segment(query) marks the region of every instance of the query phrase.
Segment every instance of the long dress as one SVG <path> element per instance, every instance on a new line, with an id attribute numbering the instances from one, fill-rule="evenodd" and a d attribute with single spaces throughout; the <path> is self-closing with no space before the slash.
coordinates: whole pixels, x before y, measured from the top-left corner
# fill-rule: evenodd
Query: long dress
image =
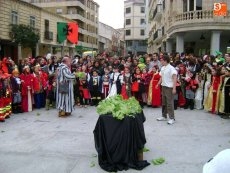
<path id="1" fill-rule="evenodd" d="M 204 96 L 203 94 L 204 101 L 203 99 L 204 108 L 206 111 L 210 111 L 211 110 L 210 105 L 210 103 L 212 99 L 212 95 L 209 95 L 209 89 L 211 88 L 209 88 L 211 84 L 211 75 L 210 73 L 206 73 L 206 80 L 204 84 Z"/>
<path id="2" fill-rule="evenodd" d="M 56 103 L 56 107 L 59 111 L 63 111 L 67 113 L 71 113 L 74 109 L 74 99 L 73 86 L 73 82 L 75 79 L 75 75 L 71 73 L 71 72 L 68 66 L 62 63 L 58 68 L 57 77 L 57 82 L 56 99 L 57 97 Z M 60 82 L 64 82 L 68 83 L 68 93 L 63 93 L 59 92 L 59 88 Z"/>
<path id="3" fill-rule="evenodd" d="M 195 94 L 195 108 L 198 109 L 203 109 L 202 101 L 203 99 L 203 90 L 204 80 L 201 80 L 198 85 L 198 88 Z"/>
<path id="4" fill-rule="evenodd" d="M 151 87 L 149 88 L 148 97 L 149 95 L 148 99 L 148 103 L 155 107 L 160 106 L 161 106 L 161 91 L 160 87 L 156 88 L 156 86 L 158 83 L 161 77 L 159 73 L 157 72 L 158 73 L 154 73 L 151 81 L 150 84 Z"/>
<path id="5" fill-rule="evenodd" d="M 230 77 L 225 77 L 223 81 L 224 81 L 223 83 L 222 90 L 220 92 L 219 108 L 219 113 L 224 114 L 229 114 L 230 112 L 230 106 L 229 108 L 230 102 L 230 94 L 229 96 L 230 90 Z"/>
<path id="6" fill-rule="evenodd" d="M 109 90 L 109 94 L 108 94 L 107 98 L 114 96 L 118 94 L 121 94 L 121 82 L 122 78 L 121 80 L 122 75 L 119 73 L 115 73 L 111 74 Z"/>
<path id="7" fill-rule="evenodd" d="M 32 111 L 33 97 L 32 91 L 33 87 L 33 76 L 30 74 L 25 74 L 23 73 L 19 76 L 21 80 L 21 84 L 22 90 L 21 88 L 22 102 L 22 108 L 23 112 L 28 112 Z"/>
<path id="8" fill-rule="evenodd" d="M 211 111 L 213 113 L 217 113 L 218 97 L 218 93 L 219 93 L 218 91 L 220 87 L 220 76 L 213 76 L 212 80 L 212 84 L 210 88 L 209 87 L 209 91 L 208 95 L 206 99 L 205 107 L 204 107 L 206 111 Z"/>
<path id="9" fill-rule="evenodd" d="M 132 79 L 131 78 L 131 74 L 125 74 L 123 75 L 122 88 L 121 94 L 123 98 L 123 99 L 127 99 L 131 97 L 132 96 L 131 93 L 131 83 Z"/>

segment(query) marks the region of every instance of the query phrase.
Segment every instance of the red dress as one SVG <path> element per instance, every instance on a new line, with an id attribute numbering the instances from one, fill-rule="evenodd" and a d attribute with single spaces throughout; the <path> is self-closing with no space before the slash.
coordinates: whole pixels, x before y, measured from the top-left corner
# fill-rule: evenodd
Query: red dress
<path id="1" fill-rule="evenodd" d="M 23 112 L 28 112 L 29 110 L 29 102 L 28 95 L 29 93 L 31 98 L 29 99 L 32 100 L 32 96 L 33 80 L 33 76 L 30 74 L 23 74 L 23 73 L 19 76 L 20 78 L 22 83 L 21 84 L 22 90 L 21 88 L 22 100 L 22 108 Z"/>
<path id="2" fill-rule="evenodd" d="M 155 106 L 153 107 L 158 106 L 156 107 L 161 106 L 161 89 L 160 87 L 156 88 L 156 86 L 158 83 L 161 77 L 159 73 L 155 73 L 155 75 L 154 73 L 151 82 L 152 80 L 152 106 Z"/>
<path id="3" fill-rule="evenodd" d="M 217 113 L 217 104 L 218 100 L 217 96 L 220 83 L 220 76 L 213 76 L 212 80 L 212 84 L 213 92 L 212 90 L 213 94 L 212 107 L 212 113 Z"/>

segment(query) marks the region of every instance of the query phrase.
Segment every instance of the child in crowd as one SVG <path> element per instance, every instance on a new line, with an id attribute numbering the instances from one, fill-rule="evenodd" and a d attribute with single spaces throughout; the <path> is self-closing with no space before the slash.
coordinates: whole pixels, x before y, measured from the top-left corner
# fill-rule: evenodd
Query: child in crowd
<path id="1" fill-rule="evenodd" d="M 197 73 L 196 76 L 196 80 L 198 83 L 198 87 L 195 94 L 195 108 L 199 110 L 203 109 L 203 103 L 202 105 L 203 99 L 203 90 L 204 82 L 203 78 L 201 74 Z"/>
<path id="2" fill-rule="evenodd" d="M 103 94 L 102 98 L 105 99 L 108 95 L 109 91 L 109 87 L 110 73 L 109 69 L 107 68 L 108 67 L 104 68 L 104 75 L 102 76 L 103 86 L 102 92 Z"/>
<path id="3" fill-rule="evenodd" d="M 101 76 L 98 75 L 98 72 L 95 68 L 92 72 L 92 76 L 90 78 L 89 83 L 89 87 L 91 98 L 91 105 L 93 106 L 97 106 L 99 102 L 101 99 L 102 85 L 102 81 Z"/>
<path id="4" fill-rule="evenodd" d="M 188 106 L 192 111 L 194 108 L 194 102 L 196 89 L 198 88 L 198 83 L 195 78 L 195 76 L 192 72 L 188 70 L 186 74 L 185 80 L 186 82 L 186 89 L 185 87 L 186 91 L 185 90 L 186 94 L 186 102 L 185 109 L 188 109 Z"/>
<path id="5" fill-rule="evenodd" d="M 142 93 L 145 91 L 144 88 L 144 83 L 142 75 L 140 68 L 136 67 L 136 68 L 132 77 L 132 94 L 139 102 L 142 107 L 144 106 L 142 97 Z"/>
<path id="6" fill-rule="evenodd" d="M 114 72 L 110 75 L 110 79 L 109 92 L 108 97 L 115 96 L 113 95 L 121 94 L 121 82 L 123 79 L 122 80 L 122 75 L 119 71 L 119 68 L 116 64 L 114 67 Z"/>
<path id="7" fill-rule="evenodd" d="M 56 103 L 55 104 L 56 93 L 55 95 L 56 91 L 56 80 L 54 75 L 50 75 L 52 76 L 49 76 L 49 79 L 47 83 L 46 92 L 46 110 L 49 110 L 51 106 L 54 107 L 55 107 Z"/>
<path id="8" fill-rule="evenodd" d="M 19 71 L 16 69 L 15 68 L 12 72 L 11 82 L 12 98 L 12 111 L 14 114 L 21 113 L 22 113 L 21 103 L 22 99 L 21 92 L 21 79 L 19 77 Z"/>
<path id="9" fill-rule="evenodd" d="M 130 69 L 127 67 L 125 67 L 124 70 L 123 79 L 121 83 L 122 85 L 122 89 L 121 94 L 124 99 L 127 99 L 131 97 L 132 96 L 131 91 L 131 89 L 132 77 L 130 73 Z"/>

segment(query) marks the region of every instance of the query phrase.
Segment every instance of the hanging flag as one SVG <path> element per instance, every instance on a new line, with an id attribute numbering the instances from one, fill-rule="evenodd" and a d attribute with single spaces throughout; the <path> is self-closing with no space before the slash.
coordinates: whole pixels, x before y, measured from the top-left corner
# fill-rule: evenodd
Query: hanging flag
<path id="1" fill-rule="evenodd" d="M 78 27 L 77 23 L 71 22 L 72 23 L 68 23 L 68 33 L 67 37 L 68 41 L 74 44 L 77 44 L 78 42 Z"/>
<path id="2" fill-rule="evenodd" d="M 66 41 L 67 35 L 68 27 L 67 23 L 59 22 L 57 22 L 57 41 L 60 43 L 64 42 L 65 39 Z"/>

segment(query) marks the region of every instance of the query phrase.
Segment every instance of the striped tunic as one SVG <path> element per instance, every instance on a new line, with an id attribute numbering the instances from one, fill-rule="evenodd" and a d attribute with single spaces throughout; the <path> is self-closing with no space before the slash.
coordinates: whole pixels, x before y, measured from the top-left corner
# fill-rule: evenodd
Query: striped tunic
<path id="1" fill-rule="evenodd" d="M 73 82 L 75 79 L 75 75 L 71 73 L 70 69 L 69 69 L 66 64 L 61 63 L 57 70 L 57 81 L 56 98 L 56 108 L 65 112 L 70 113 L 73 111 L 74 107 L 74 99 L 73 86 Z M 69 90 L 69 91 L 67 94 L 61 93 L 58 92 L 59 88 L 59 82 L 68 82 Z"/>

